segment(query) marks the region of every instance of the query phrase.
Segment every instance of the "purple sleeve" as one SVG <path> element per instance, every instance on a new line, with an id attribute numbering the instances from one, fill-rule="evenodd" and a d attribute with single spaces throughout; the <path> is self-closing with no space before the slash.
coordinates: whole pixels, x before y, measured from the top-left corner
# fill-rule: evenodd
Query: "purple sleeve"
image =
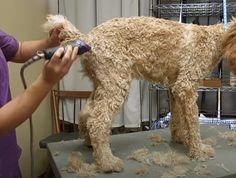
<path id="1" fill-rule="evenodd" d="M 8 61 L 14 57 L 19 47 L 19 44 L 17 40 L 13 37 L 0 30 L 0 48 L 1 48 L 4 55 L 7 61 Z"/>

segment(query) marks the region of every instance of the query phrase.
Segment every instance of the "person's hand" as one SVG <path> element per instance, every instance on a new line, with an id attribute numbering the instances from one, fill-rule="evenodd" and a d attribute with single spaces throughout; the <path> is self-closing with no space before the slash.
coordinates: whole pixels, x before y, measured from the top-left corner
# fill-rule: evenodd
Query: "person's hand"
<path id="1" fill-rule="evenodd" d="M 45 62 L 45 65 L 42 73 L 44 82 L 45 82 L 50 85 L 53 85 L 60 80 L 63 76 L 67 74 L 71 66 L 76 59 L 77 59 L 78 47 L 74 47 L 72 50 L 72 46 L 68 45 L 65 49 L 62 47 L 59 48 L 54 54 L 51 59 Z M 62 54 L 64 56 L 61 58 Z"/>
<path id="2" fill-rule="evenodd" d="M 63 27 L 61 26 L 59 26 L 49 31 L 49 35 L 47 39 L 48 47 L 54 47 L 60 45 L 60 40 L 59 35 Z"/>

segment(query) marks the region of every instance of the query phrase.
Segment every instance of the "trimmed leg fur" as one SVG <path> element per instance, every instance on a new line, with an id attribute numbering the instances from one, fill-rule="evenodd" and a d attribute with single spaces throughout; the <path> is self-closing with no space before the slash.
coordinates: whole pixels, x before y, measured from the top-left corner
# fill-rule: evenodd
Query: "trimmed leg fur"
<path id="1" fill-rule="evenodd" d="M 78 128 L 79 126 L 79 134 L 80 138 L 85 139 L 85 145 L 90 146 L 91 146 L 91 141 L 89 135 L 89 133 L 87 127 L 87 120 L 90 115 L 91 108 L 90 106 L 92 101 L 93 95 L 92 93 L 89 99 L 88 99 L 86 104 L 82 109 L 80 113 Z"/>
<path id="2" fill-rule="evenodd" d="M 198 119 L 198 108 L 196 103 L 197 97 L 197 92 L 195 84 L 193 86 L 193 82 L 190 82 L 182 80 L 181 82 L 177 82 L 179 83 L 173 87 L 172 90 L 174 97 L 174 103 L 179 100 L 179 104 L 182 108 L 182 121 L 178 128 L 177 126 L 177 122 L 173 121 L 171 129 L 171 133 L 177 135 L 172 135 L 172 138 L 178 141 L 180 140 L 183 141 L 184 145 L 188 147 L 189 149 L 189 155 L 191 158 L 200 159 L 204 158 L 205 159 L 213 156 L 214 152 L 213 148 L 209 145 L 203 145 L 200 136 L 199 124 Z M 178 132 L 176 131 L 179 127 L 180 130 Z M 172 111 L 177 112 L 177 109 Z"/>
<path id="3" fill-rule="evenodd" d="M 170 128 L 172 140 L 172 142 L 177 143 L 184 143 L 184 132 L 182 130 L 184 126 L 183 123 L 182 115 L 183 117 L 182 107 L 179 105 L 180 101 L 175 97 L 174 96 L 172 92 L 170 92 L 170 96 L 171 102 L 170 101 L 171 107 L 171 115 Z"/>
<path id="4" fill-rule="evenodd" d="M 89 104 L 88 111 L 86 111 L 89 115 L 86 120 L 86 127 L 88 131 L 90 140 L 94 150 L 94 156 L 98 169 L 104 172 L 110 172 L 114 171 L 117 172 L 122 171 L 123 167 L 123 161 L 117 157 L 114 156 L 110 148 L 109 138 L 111 127 L 112 118 L 113 118 L 120 108 L 128 94 L 129 83 L 127 83 L 126 89 L 118 87 L 118 86 L 110 84 L 108 89 L 104 93 L 103 87 L 99 87 L 95 90 L 94 97 Z"/>

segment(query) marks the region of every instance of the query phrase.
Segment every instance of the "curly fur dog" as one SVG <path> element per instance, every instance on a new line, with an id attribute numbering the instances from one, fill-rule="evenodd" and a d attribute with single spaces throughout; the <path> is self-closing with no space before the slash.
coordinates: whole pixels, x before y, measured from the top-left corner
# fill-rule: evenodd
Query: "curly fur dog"
<path id="1" fill-rule="evenodd" d="M 201 26 L 190 24 L 183 24 L 168 20 L 146 17 L 117 18 L 106 22 L 96 27 L 89 34 L 82 34 L 63 16 L 57 15 L 55 16 L 49 16 L 45 26 L 49 30 L 59 25 L 63 26 L 60 36 L 63 43 L 78 38 L 84 41 L 92 47 L 92 50 L 82 55 L 80 59 L 85 73 L 90 78 L 94 85 L 94 90 L 87 104 L 81 113 L 79 124 L 80 133 L 87 142 L 91 143 L 94 150 L 94 156 L 97 166 L 100 170 L 105 172 L 112 171 L 121 171 L 123 167 L 122 160 L 114 156 L 110 148 L 109 139 L 112 121 L 115 115 L 128 96 L 130 85 L 132 79 L 144 79 L 154 83 L 160 83 L 170 88 L 171 98 L 171 109 L 172 117 L 170 127 L 173 142 L 182 143 L 189 149 L 189 156 L 196 159 L 214 154 L 214 150 L 209 146 L 202 143 L 200 136 L 198 117 L 198 108 L 196 102 L 198 96 L 197 91 L 200 80 L 207 76 L 223 57 L 229 60 L 233 70 L 236 71 L 236 20 L 232 20 L 226 33 L 222 24 L 207 26 Z"/>

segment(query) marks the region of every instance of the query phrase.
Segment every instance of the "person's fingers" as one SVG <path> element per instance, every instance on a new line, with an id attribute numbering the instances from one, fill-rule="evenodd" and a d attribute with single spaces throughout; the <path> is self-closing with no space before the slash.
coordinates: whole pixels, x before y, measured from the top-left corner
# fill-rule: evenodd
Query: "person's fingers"
<path id="1" fill-rule="evenodd" d="M 77 54 L 78 56 L 79 47 L 77 46 L 73 48 L 72 55 L 71 57 L 73 61 L 78 57 Z"/>
<path id="2" fill-rule="evenodd" d="M 66 65 L 69 61 L 71 57 L 72 51 L 72 47 L 73 46 L 69 45 L 67 46 L 66 46 L 63 58 L 62 59 L 62 65 Z"/>
<path id="3" fill-rule="evenodd" d="M 62 29 L 63 29 L 63 25 L 61 24 L 62 25 L 58 25 L 58 26 L 54 28 L 49 31 L 49 36 L 52 36 L 54 34 L 59 34 Z"/>
<path id="4" fill-rule="evenodd" d="M 50 61 L 50 62 L 54 63 L 55 62 L 60 62 L 61 60 L 61 56 L 63 55 L 64 51 L 65 51 L 63 47 L 59 47 L 55 52 Z"/>
<path id="5" fill-rule="evenodd" d="M 74 47 L 72 51 L 72 53 L 70 59 L 70 61 L 69 59 L 66 65 L 67 68 L 69 69 L 74 62 L 78 56 L 77 55 L 78 51 L 78 47 Z"/>
<path id="6" fill-rule="evenodd" d="M 76 60 L 78 51 L 78 47 L 71 48 L 73 47 L 70 45 L 66 46 L 65 48 L 61 47 L 58 49 L 56 51 L 53 56 L 49 62 L 53 65 L 59 65 L 64 68 L 70 68 L 70 67 L 73 63 Z"/>
<path id="7" fill-rule="evenodd" d="M 78 51 L 78 47 L 71 48 L 73 47 L 69 46 L 68 47 L 66 50 L 66 52 L 64 56 L 62 61 L 62 65 L 66 68 L 69 69 L 75 60 L 76 60 Z"/>
<path id="8" fill-rule="evenodd" d="M 50 30 L 48 34 L 48 41 L 49 45 L 53 47 L 59 45 L 61 40 L 60 38 L 60 34 L 63 29 L 63 26 L 61 25 L 58 26 Z"/>

